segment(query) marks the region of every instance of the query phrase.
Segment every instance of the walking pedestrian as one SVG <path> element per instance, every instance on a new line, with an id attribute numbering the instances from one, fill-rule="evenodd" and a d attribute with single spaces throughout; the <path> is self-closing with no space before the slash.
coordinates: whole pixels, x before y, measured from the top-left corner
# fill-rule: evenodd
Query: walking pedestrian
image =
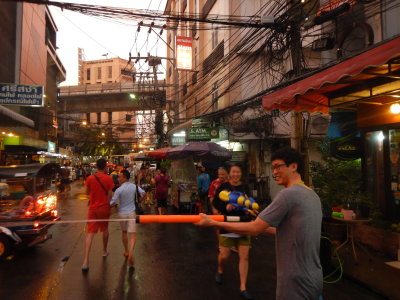
<path id="1" fill-rule="evenodd" d="M 227 182 L 228 178 L 228 174 L 227 170 L 223 167 L 219 167 L 217 172 L 218 176 L 218 178 L 217 178 L 211 182 L 208 195 L 209 201 L 211 206 L 212 214 L 216 215 L 221 213 L 215 207 L 213 203 L 215 196 L 215 194 L 218 189 L 222 184 L 222 183 Z M 217 228 L 215 229 L 216 233 L 217 240 L 219 240 L 219 234 L 220 230 Z M 234 246 L 233 250 L 237 252 L 237 250 Z"/>
<path id="2" fill-rule="evenodd" d="M 107 162 L 105 159 L 98 159 L 96 163 L 98 171 L 97 173 L 88 177 L 85 183 L 86 187 L 86 194 L 90 195 L 89 200 L 88 219 L 108 219 L 110 215 L 110 201 L 112 194 L 112 190 L 114 183 L 111 177 L 105 173 Z M 82 266 L 82 271 L 88 271 L 89 267 L 89 256 L 92 243 L 94 236 L 99 230 L 102 232 L 103 248 L 103 257 L 107 257 L 108 255 L 107 247 L 109 234 L 108 229 L 108 222 L 88 222 L 87 227 L 87 234 L 85 240 L 84 258 Z"/>
<path id="3" fill-rule="evenodd" d="M 218 214 L 218 210 L 214 207 L 213 203 L 215 195 L 216 190 L 220 187 L 222 183 L 226 182 L 228 179 L 228 174 L 227 170 L 223 167 L 219 167 L 217 173 L 218 171 L 218 178 L 212 181 L 209 187 L 209 191 L 208 196 L 212 209 L 213 214 Z"/>
<path id="4" fill-rule="evenodd" d="M 246 285 L 248 272 L 249 252 L 251 243 L 251 239 L 249 235 L 238 234 L 222 228 L 220 231 L 219 240 L 219 248 L 217 272 L 215 278 L 216 283 L 222 284 L 225 263 L 229 257 L 233 246 L 237 249 L 239 257 L 240 292 L 241 295 L 246 299 L 251 299 L 253 298 L 247 290 Z M 236 208 L 230 203 L 223 201 L 219 198 L 219 193 L 222 191 L 237 191 L 249 196 L 249 188 L 246 184 L 242 182 L 242 171 L 239 165 L 232 165 L 229 170 L 229 181 L 222 183 L 215 193 L 213 203 L 219 214 L 234 216 L 243 216 L 247 214 L 247 212 Z"/>
<path id="5" fill-rule="evenodd" d="M 136 241 L 136 220 L 135 222 L 136 214 L 135 199 L 137 195 L 143 196 L 145 192 L 139 187 L 133 183 L 129 182 L 130 176 L 130 172 L 126 170 L 123 170 L 119 173 L 118 178 L 120 185 L 116 190 L 113 196 L 111 201 L 111 205 L 115 205 L 118 204 L 119 217 L 122 219 L 132 219 L 128 221 L 121 221 L 120 224 L 122 231 L 122 240 L 125 251 L 123 255 L 128 258 L 128 264 L 130 268 L 134 268 L 134 249 Z M 129 235 L 129 248 L 128 245 L 128 233 Z"/>
<path id="6" fill-rule="evenodd" d="M 130 167 L 130 182 L 135 183 L 137 183 L 137 177 L 140 170 L 140 168 L 135 164 L 137 163 L 133 163 Z"/>
<path id="7" fill-rule="evenodd" d="M 302 300 L 316 300 L 322 295 L 323 278 L 319 255 L 322 216 L 321 203 L 317 194 L 302 181 L 301 174 L 303 166 L 300 154 L 292 148 L 284 148 L 274 153 L 271 158 L 272 173 L 276 183 L 285 187 L 276 196 L 270 205 L 261 212 L 254 222 L 242 223 L 230 223 L 216 222 L 204 215 L 198 225 L 203 226 L 212 226 L 240 234 L 256 235 L 262 233 L 276 234 L 276 254 L 277 278 L 276 299 L 281 300 L 291 299 Z"/>
<path id="8" fill-rule="evenodd" d="M 163 215 L 166 214 L 167 203 L 168 195 L 168 189 L 170 181 L 170 179 L 166 174 L 166 169 L 164 168 L 160 168 L 159 170 L 159 174 L 158 174 L 154 177 L 155 187 L 155 195 L 156 203 L 159 215 Z"/>
<path id="9" fill-rule="evenodd" d="M 119 186 L 118 176 L 119 172 L 118 171 L 118 167 L 116 166 L 114 166 L 112 172 L 111 171 L 110 175 L 114 183 L 114 186 L 112 190 L 114 193 L 115 191 Z"/>
<path id="10" fill-rule="evenodd" d="M 150 206 L 152 203 L 150 196 L 151 190 L 151 178 L 149 169 L 145 166 L 142 166 L 139 173 L 138 178 L 138 185 L 146 192 L 145 196 L 141 199 L 143 204 Z"/>
<path id="11" fill-rule="evenodd" d="M 62 183 L 65 189 L 64 190 L 66 193 L 70 191 L 71 190 L 70 183 L 71 185 L 70 175 L 70 171 L 67 164 L 66 164 L 60 169 L 61 185 Z"/>
<path id="12" fill-rule="evenodd" d="M 205 167 L 203 166 L 199 166 L 197 167 L 198 175 L 197 179 L 198 189 L 198 196 L 201 203 L 203 212 L 208 213 L 212 212 L 211 211 L 211 206 L 209 202 L 208 195 L 209 188 L 210 182 L 210 177 L 205 171 Z"/>

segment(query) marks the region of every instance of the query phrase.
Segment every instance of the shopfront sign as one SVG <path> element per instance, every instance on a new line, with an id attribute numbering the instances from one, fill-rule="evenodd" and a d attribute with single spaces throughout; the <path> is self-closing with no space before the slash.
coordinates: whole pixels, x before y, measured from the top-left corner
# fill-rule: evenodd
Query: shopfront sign
<path id="1" fill-rule="evenodd" d="M 171 145 L 174 146 L 184 145 L 186 142 L 186 136 L 172 136 L 171 139 Z"/>
<path id="2" fill-rule="evenodd" d="M 0 105 L 8 105 L 27 106 L 40 107 L 44 106 L 44 91 L 43 86 L 31 85 L 24 85 L 14 84 L 0 83 Z"/>
<path id="3" fill-rule="evenodd" d="M 232 155 L 231 161 L 242 162 L 246 161 L 247 157 L 247 152 L 245 151 L 234 151 L 233 150 Z"/>
<path id="4" fill-rule="evenodd" d="M 339 138 L 330 140 L 331 149 L 331 153 L 333 157 L 343 160 L 352 160 L 357 159 L 361 157 L 360 144 L 360 138 L 356 137 L 347 137 L 345 138 Z"/>
<path id="5" fill-rule="evenodd" d="M 53 153 L 57 152 L 56 151 L 56 144 L 54 142 L 50 142 L 49 140 L 48 145 L 47 151 Z"/>
<path id="6" fill-rule="evenodd" d="M 212 138 L 211 142 L 218 142 L 222 141 L 230 139 L 229 138 L 229 133 L 227 129 L 223 128 L 219 128 L 219 137 L 215 138 Z"/>
<path id="7" fill-rule="evenodd" d="M 37 139 L 29 137 L 15 136 L 7 136 L 5 137 L 4 138 L 4 145 L 7 146 L 26 146 L 33 147 L 38 149 L 47 150 L 48 145 L 47 142 Z"/>
<path id="8" fill-rule="evenodd" d="M 215 139 L 219 138 L 219 132 L 218 128 L 189 128 L 187 132 L 187 138 L 189 141 L 192 140 L 208 140 Z"/>
<path id="9" fill-rule="evenodd" d="M 186 37 L 181 37 L 177 36 L 176 39 L 176 49 L 177 63 L 176 68 L 180 70 L 192 70 L 192 38 Z"/>

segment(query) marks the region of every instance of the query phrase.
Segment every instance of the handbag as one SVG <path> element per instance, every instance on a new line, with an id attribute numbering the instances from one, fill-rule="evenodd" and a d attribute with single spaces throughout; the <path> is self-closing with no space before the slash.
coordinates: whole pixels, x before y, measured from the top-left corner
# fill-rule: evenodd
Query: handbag
<path id="1" fill-rule="evenodd" d="M 139 203 L 140 201 L 140 195 L 138 191 L 138 187 L 136 184 L 135 200 L 135 207 L 136 211 L 135 209 L 137 215 L 144 215 L 144 211 L 142 207 L 141 207 Z"/>

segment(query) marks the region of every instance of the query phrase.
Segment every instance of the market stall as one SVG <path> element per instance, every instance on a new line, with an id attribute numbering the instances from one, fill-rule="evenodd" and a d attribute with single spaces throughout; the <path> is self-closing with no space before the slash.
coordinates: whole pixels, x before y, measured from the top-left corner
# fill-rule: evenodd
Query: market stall
<path id="1" fill-rule="evenodd" d="M 182 211 L 183 207 L 185 211 L 190 211 L 190 205 L 197 199 L 197 174 L 195 166 L 195 162 L 226 161 L 231 158 L 231 153 L 230 151 L 215 143 L 209 142 L 190 142 L 190 143 L 172 148 L 167 152 L 166 157 L 171 160 L 171 165 L 170 174 L 173 181 L 172 190 L 175 206 Z"/>

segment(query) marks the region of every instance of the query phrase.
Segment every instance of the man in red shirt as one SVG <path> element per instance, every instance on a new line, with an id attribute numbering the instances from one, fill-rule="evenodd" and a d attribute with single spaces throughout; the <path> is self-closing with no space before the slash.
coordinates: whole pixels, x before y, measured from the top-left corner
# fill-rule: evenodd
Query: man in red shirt
<path id="1" fill-rule="evenodd" d="M 105 174 L 105 170 L 107 166 L 107 161 L 104 159 L 99 159 L 96 163 L 98 171 L 96 174 L 88 177 L 85 183 L 86 187 L 86 194 L 90 195 L 88 215 L 88 219 L 108 219 L 110 215 L 110 202 L 112 195 L 112 188 L 115 186 L 111 176 Z M 103 234 L 103 258 L 108 255 L 107 247 L 109 234 L 108 231 L 108 222 L 87 222 L 87 234 L 85 240 L 85 254 L 82 266 L 82 271 L 88 271 L 89 255 L 94 235 L 99 229 Z"/>
<path id="2" fill-rule="evenodd" d="M 219 214 L 219 213 L 215 208 L 213 205 L 213 202 L 216 190 L 220 187 L 222 183 L 226 182 L 228 179 L 228 175 L 227 171 L 224 167 L 220 167 L 219 169 L 218 167 L 218 178 L 212 181 L 209 188 L 208 198 L 209 198 L 212 208 L 213 214 Z"/>

